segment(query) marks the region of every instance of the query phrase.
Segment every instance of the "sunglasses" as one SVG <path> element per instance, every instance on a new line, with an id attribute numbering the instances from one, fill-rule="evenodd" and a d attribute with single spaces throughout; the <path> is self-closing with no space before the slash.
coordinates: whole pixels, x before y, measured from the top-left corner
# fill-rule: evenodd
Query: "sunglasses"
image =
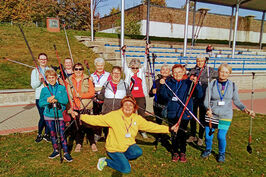
<path id="1" fill-rule="evenodd" d="M 131 67 L 131 69 L 140 69 L 137 67 Z"/>
<path id="2" fill-rule="evenodd" d="M 81 68 L 74 68 L 75 71 L 83 71 L 85 69 Z"/>

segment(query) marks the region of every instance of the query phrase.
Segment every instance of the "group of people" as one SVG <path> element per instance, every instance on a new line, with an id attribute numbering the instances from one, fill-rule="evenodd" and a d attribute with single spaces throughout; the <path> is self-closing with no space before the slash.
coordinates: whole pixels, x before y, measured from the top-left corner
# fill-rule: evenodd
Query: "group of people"
<path id="1" fill-rule="evenodd" d="M 97 167 L 101 171 L 106 165 L 123 173 L 128 173 L 132 170 L 129 161 L 137 158 L 142 155 L 142 150 L 136 143 L 135 139 L 139 131 L 144 138 L 148 138 L 146 132 L 157 133 L 156 141 L 160 141 L 162 133 L 171 133 L 171 146 L 172 162 L 186 162 L 186 142 L 196 142 L 199 146 L 203 145 L 204 129 L 206 149 L 201 156 L 205 158 L 211 155 L 213 134 L 216 128 L 218 131 L 219 154 L 218 161 L 225 162 L 226 134 L 233 118 L 232 101 L 241 110 L 254 117 L 254 112 L 248 109 L 240 102 L 236 85 L 228 79 L 232 71 L 232 67 L 227 64 L 221 64 L 217 71 L 208 66 L 208 62 L 202 54 L 196 58 L 196 66 L 188 71 L 182 64 L 175 64 L 171 69 L 169 65 L 162 65 L 158 79 L 153 81 L 152 87 L 148 88 L 146 80 L 147 68 L 147 61 L 145 57 L 143 67 L 139 59 L 132 59 L 127 66 L 125 54 L 122 58 L 122 67 L 114 66 L 110 73 L 104 70 L 105 61 L 101 58 L 96 58 L 94 62 L 96 71 L 89 76 L 84 73 L 85 67 L 80 63 L 73 64 L 71 58 L 66 58 L 64 71 L 66 78 L 62 77 L 58 79 L 58 74 L 47 66 L 48 57 L 44 52 L 38 55 L 39 67 L 32 71 L 31 80 L 31 85 L 35 89 L 36 103 L 40 116 L 38 134 L 35 141 L 39 142 L 44 139 L 53 143 L 53 153 L 48 157 L 52 159 L 59 156 L 58 146 L 60 142 L 64 152 L 64 159 L 71 163 L 72 159 L 70 154 L 75 140 L 76 144 L 75 152 L 81 152 L 85 135 L 90 143 L 92 151 L 97 151 L 96 144 L 103 132 L 106 143 L 106 148 L 109 159 L 105 157 L 99 159 Z M 146 96 L 154 97 L 153 107 L 156 118 L 156 123 L 146 120 Z M 196 136 L 197 122 L 200 123 L 198 137 Z M 190 135 L 188 138 L 187 127 L 190 122 Z M 161 125 L 164 120 L 168 125 Z M 69 123 L 65 120 L 70 116 Z M 42 133 L 44 126 L 45 130 L 44 136 Z"/>

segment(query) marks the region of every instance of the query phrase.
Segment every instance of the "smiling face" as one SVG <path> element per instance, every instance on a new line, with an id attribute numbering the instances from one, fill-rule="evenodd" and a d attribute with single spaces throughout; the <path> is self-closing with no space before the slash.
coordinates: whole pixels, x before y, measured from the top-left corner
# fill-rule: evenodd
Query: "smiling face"
<path id="1" fill-rule="evenodd" d="M 56 84 L 57 76 L 52 75 L 48 75 L 47 80 L 51 85 L 55 85 Z"/>
<path id="2" fill-rule="evenodd" d="M 76 77 L 81 77 L 83 74 L 84 70 L 81 66 L 77 65 L 76 65 L 74 69 L 74 73 Z"/>
<path id="3" fill-rule="evenodd" d="M 111 73 L 112 82 L 116 84 L 118 84 L 121 78 L 121 71 L 118 69 L 113 69 L 113 71 Z"/>
<path id="4" fill-rule="evenodd" d="M 139 66 L 138 65 L 134 65 L 132 67 L 131 65 L 131 70 L 135 75 L 139 70 Z"/>
<path id="5" fill-rule="evenodd" d="M 98 62 L 95 64 L 96 72 L 99 74 L 103 73 L 105 64 L 100 62 Z"/>
<path id="6" fill-rule="evenodd" d="M 223 82 L 227 81 L 228 77 L 230 76 L 230 72 L 228 68 L 226 67 L 221 67 L 221 68 L 218 72 L 219 77 L 219 81 Z"/>
<path id="7" fill-rule="evenodd" d="M 197 58 L 196 60 L 196 64 L 199 68 L 203 68 L 204 64 L 205 64 L 205 60 L 207 59 L 203 58 Z"/>
<path id="8" fill-rule="evenodd" d="M 72 60 L 70 59 L 65 59 L 65 61 L 64 65 L 66 70 L 72 70 Z"/>
<path id="9" fill-rule="evenodd" d="M 42 68 L 46 67 L 47 63 L 47 57 L 44 55 L 40 55 L 38 59 L 39 64 Z"/>
<path id="10" fill-rule="evenodd" d="M 162 66 L 160 72 L 161 75 L 166 78 L 167 77 L 170 75 L 170 68 L 166 66 Z"/>
<path id="11" fill-rule="evenodd" d="M 178 68 L 174 68 L 173 73 L 173 75 L 174 79 L 179 80 L 181 80 L 183 77 L 185 73 L 185 70 L 183 68 L 177 67 Z"/>
<path id="12" fill-rule="evenodd" d="M 122 111 L 126 117 L 132 116 L 131 115 L 134 111 L 134 104 L 130 101 L 126 101 L 123 103 L 122 110 Z"/>

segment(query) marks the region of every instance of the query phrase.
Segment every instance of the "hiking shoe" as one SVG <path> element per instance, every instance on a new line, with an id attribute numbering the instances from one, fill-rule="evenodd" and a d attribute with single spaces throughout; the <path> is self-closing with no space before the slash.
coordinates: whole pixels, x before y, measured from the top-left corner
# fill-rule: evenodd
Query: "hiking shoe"
<path id="1" fill-rule="evenodd" d="M 50 135 L 46 134 L 43 136 L 43 138 L 46 142 L 50 142 L 51 140 L 51 139 Z"/>
<path id="2" fill-rule="evenodd" d="M 57 151 L 53 151 L 53 153 L 47 158 L 52 159 L 53 159 L 59 156 L 59 152 Z"/>
<path id="3" fill-rule="evenodd" d="M 68 162 L 72 162 L 73 160 L 70 154 L 69 153 L 65 153 L 64 155 L 64 159 Z"/>
<path id="4" fill-rule="evenodd" d="M 147 132 L 142 132 L 141 134 L 144 139 L 147 139 L 148 137 L 146 133 Z"/>
<path id="5" fill-rule="evenodd" d="M 100 171 L 104 170 L 103 169 L 107 164 L 106 160 L 105 162 L 106 158 L 107 157 L 101 157 L 103 158 L 99 158 L 97 165 L 97 169 Z"/>
<path id="6" fill-rule="evenodd" d="M 95 143 L 91 145 L 91 148 L 93 152 L 97 152 L 98 150 L 96 144 Z"/>
<path id="7" fill-rule="evenodd" d="M 37 135 L 36 139 L 35 140 L 36 144 L 37 143 L 41 142 L 43 138 L 42 135 Z"/>
<path id="8" fill-rule="evenodd" d="M 181 153 L 180 156 L 180 162 L 184 163 L 187 162 L 186 155 L 185 153 Z"/>
<path id="9" fill-rule="evenodd" d="M 201 156 L 202 158 L 206 158 L 211 155 L 211 150 L 205 150 L 202 154 Z"/>
<path id="10" fill-rule="evenodd" d="M 225 155 L 226 154 L 223 153 L 219 154 L 218 158 L 218 162 L 223 163 L 225 162 Z"/>
<path id="11" fill-rule="evenodd" d="M 172 162 L 177 162 L 179 159 L 179 154 L 178 153 L 174 153 L 172 158 Z"/>
<path id="12" fill-rule="evenodd" d="M 196 142 L 197 141 L 197 137 L 191 136 L 185 141 L 189 143 Z"/>
<path id="13" fill-rule="evenodd" d="M 197 145 L 200 146 L 204 145 L 203 144 L 203 139 L 199 138 L 198 139 Z"/>
<path id="14" fill-rule="evenodd" d="M 81 150 L 81 144 L 77 144 L 75 148 L 75 152 L 80 152 Z"/>

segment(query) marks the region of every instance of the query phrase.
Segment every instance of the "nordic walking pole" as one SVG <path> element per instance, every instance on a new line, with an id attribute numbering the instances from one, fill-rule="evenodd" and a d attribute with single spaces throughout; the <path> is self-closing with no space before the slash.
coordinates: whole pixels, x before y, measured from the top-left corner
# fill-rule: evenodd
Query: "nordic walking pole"
<path id="1" fill-rule="evenodd" d="M 89 76 L 91 75 L 90 71 L 90 67 L 88 61 L 86 60 L 84 60 L 84 63 L 87 69 Z"/>
<path id="2" fill-rule="evenodd" d="M 127 46 L 125 45 L 120 48 L 122 54 L 123 64 L 122 62 L 122 67 L 124 74 L 123 73 L 124 78 L 122 79 L 125 79 L 125 70 L 126 56 L 126 50 Z"/>
<path id="3" fill-rule="evenodd" d="M 151 63 L 150 58 L 149 45 L 148 41 L 146 41 L 146 45 L 145 52 L 147 59 L 147 64 L 148 78 L 148 90 L 150 87 L 150 75 Z"/>
<path id="4" fill-rule="evenodd" d="M 71 50 L 68 37 L 65 27 L 66 26 L 64 23 L 63 28 L 64 30 L 67 43 L 70 55 L 70 57 L 72 60 L 72 64 L 74 64 L 74 61 Z"/>
<path id="5" fill-rule="evenodd" d="M 252 149 L 251 145 L 252 139 L 252 119 L 253 119 L 251 115 L 250 117 L 250 122 L 249 133 L 249 137 L 248 141 L 247 150 L 250 154 L 252 153 Z M 251 111 L 253 111 L 253 107 L 254 95 L 254 80 L 255 74 L 256 73 L 252 72 L 252 85 L 251 100 Z"/>
<path id="6" fill-rule="evenodd" d="M 64 162 L 63 161 L 62 151 L 61 140 L 61 135 L 59 131 L 60 127 L 59 126 L 59 119 L 57 109 L 57 104 L 55 103 L 53 103 L 53 108 L 55 119 L 55 125 L 57 140 L 58 149 L 60 156 L 60 163 Z"/>
<path id="7" fill-rule="evenodd" d="M 210 106 L 211 95 L 210 90 L 210 74 L 208 62 L 208 61 L 206 57 L 207 71 L 207 75 L 208 89 L 208 109 L 211 109 Z M 209 129 L 210 127 L 209 136 L 210 136 L 215 132 L 213 131 L 212 130 L 212 117 L 209 117 Z"/>
<path id="8" fill-rule="evenodd" d="M 22 65 L 27 67 L 32 68 L 34 69 L 35 67 L 22 63 L 14 60 L 12 60 L 4 57 L 2 58 L 8 61 Z"/>

